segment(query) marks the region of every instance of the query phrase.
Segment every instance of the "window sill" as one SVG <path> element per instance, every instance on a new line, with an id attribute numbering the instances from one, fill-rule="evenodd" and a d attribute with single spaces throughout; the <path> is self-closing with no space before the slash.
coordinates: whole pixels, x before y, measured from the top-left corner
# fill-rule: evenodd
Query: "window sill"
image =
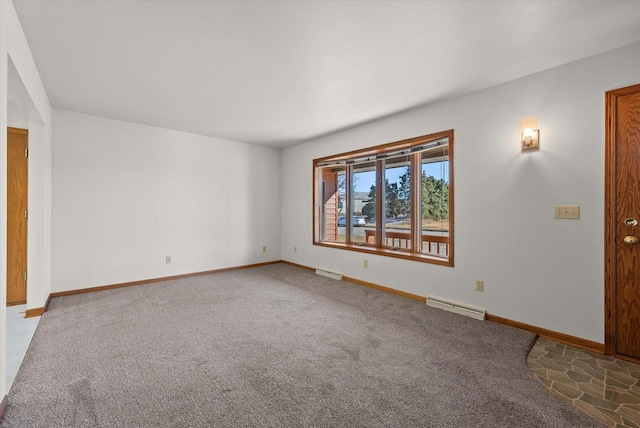
<path id="1" fill-rule="evenodd" d="M 383 256 L 396 258 L 451 267 L 453 267 L 453 256 L 446 259 L 425 254 L 409 252 L 405 252 L 397 250 L 387 249 L 379 249 L 371 246 L 326 242 L 320 242 L 314 241 L 314 245 L 331 248 L 353 251 Z"/>

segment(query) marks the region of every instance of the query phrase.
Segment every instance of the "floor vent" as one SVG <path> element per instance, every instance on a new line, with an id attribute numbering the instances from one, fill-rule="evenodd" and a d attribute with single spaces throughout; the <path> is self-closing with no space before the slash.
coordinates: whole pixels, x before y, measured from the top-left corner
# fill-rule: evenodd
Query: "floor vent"
<path id="1" fill-rule="evenodd" d="M 428 306 L 441 309 L 470 317 L 476 319 L 481 320 L 485 320 L 486 310 L 482 309 L 474 308 L 456 303 L 443 300 L 435 298 L 429 297 L 426 303 Z"/>
<path id="2" fill-rule="evenodd" d="M 321 269 L 316 269 L 315 273 L 319 275 L 323 276 L 337 280 L 342 280 L 343 276 L 341 273 L 332 272 L 327 270 Z"/>

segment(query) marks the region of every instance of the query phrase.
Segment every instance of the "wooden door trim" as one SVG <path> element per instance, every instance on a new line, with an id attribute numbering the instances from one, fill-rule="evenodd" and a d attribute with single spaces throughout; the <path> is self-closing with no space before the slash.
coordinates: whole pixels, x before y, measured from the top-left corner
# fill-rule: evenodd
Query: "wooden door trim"
<path id="1" fill-rule="evenodd" d="M 7 127 L 7 132 L 15 134 L 28 135 L 28 129 L 15 128 L 11 127 Z"/>
<path id="2" fill-rule="evenodd" d="M 617 329 L 616 260 L 616 228 L 617 224 L 616 201 L 616 184 L 617 134 L 616 130 L 617 124 L 617 103 L 618 97 L 640 92 L 640 84 L 630 86 L 605 92 L 605 205 L 604 249 L 605 254 L 605 354 L 610 355 L 617 355 Z"/>

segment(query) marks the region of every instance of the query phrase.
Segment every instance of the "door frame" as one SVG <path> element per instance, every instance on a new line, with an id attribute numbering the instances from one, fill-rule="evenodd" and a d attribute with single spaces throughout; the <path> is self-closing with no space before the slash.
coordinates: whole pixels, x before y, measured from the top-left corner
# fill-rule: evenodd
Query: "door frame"
<path id="1" fill-rule="evenodd" d="M 617 263 L 616 256 L 616 237 L 617 223 L 616 200 L 616 174 L 617 144 L 617 102 L 619 97 L 633 93 L 640 92 L 640 84 L 633 85 L 605 92 L 605 186 L 604 190 L 605 202 L 604 248 L 605 266 L 605 353 L 623 359 L 639 362 L 631 357 L 617 354 L 617 299 L 616 276 Z"/>

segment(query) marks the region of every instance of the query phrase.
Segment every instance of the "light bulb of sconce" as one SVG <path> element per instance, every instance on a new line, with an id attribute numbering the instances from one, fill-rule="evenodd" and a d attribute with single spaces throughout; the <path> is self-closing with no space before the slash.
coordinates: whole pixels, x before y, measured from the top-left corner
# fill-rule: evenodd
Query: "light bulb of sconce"
<path id="1" fill-rule="evenodd" d="M 522 150 L 537 149 L 539 142 L 539 131 L 537 127 L 537 119 L 533 116 L 520 119 L 520 127 L 519 125 L 520 133 Z"/>

